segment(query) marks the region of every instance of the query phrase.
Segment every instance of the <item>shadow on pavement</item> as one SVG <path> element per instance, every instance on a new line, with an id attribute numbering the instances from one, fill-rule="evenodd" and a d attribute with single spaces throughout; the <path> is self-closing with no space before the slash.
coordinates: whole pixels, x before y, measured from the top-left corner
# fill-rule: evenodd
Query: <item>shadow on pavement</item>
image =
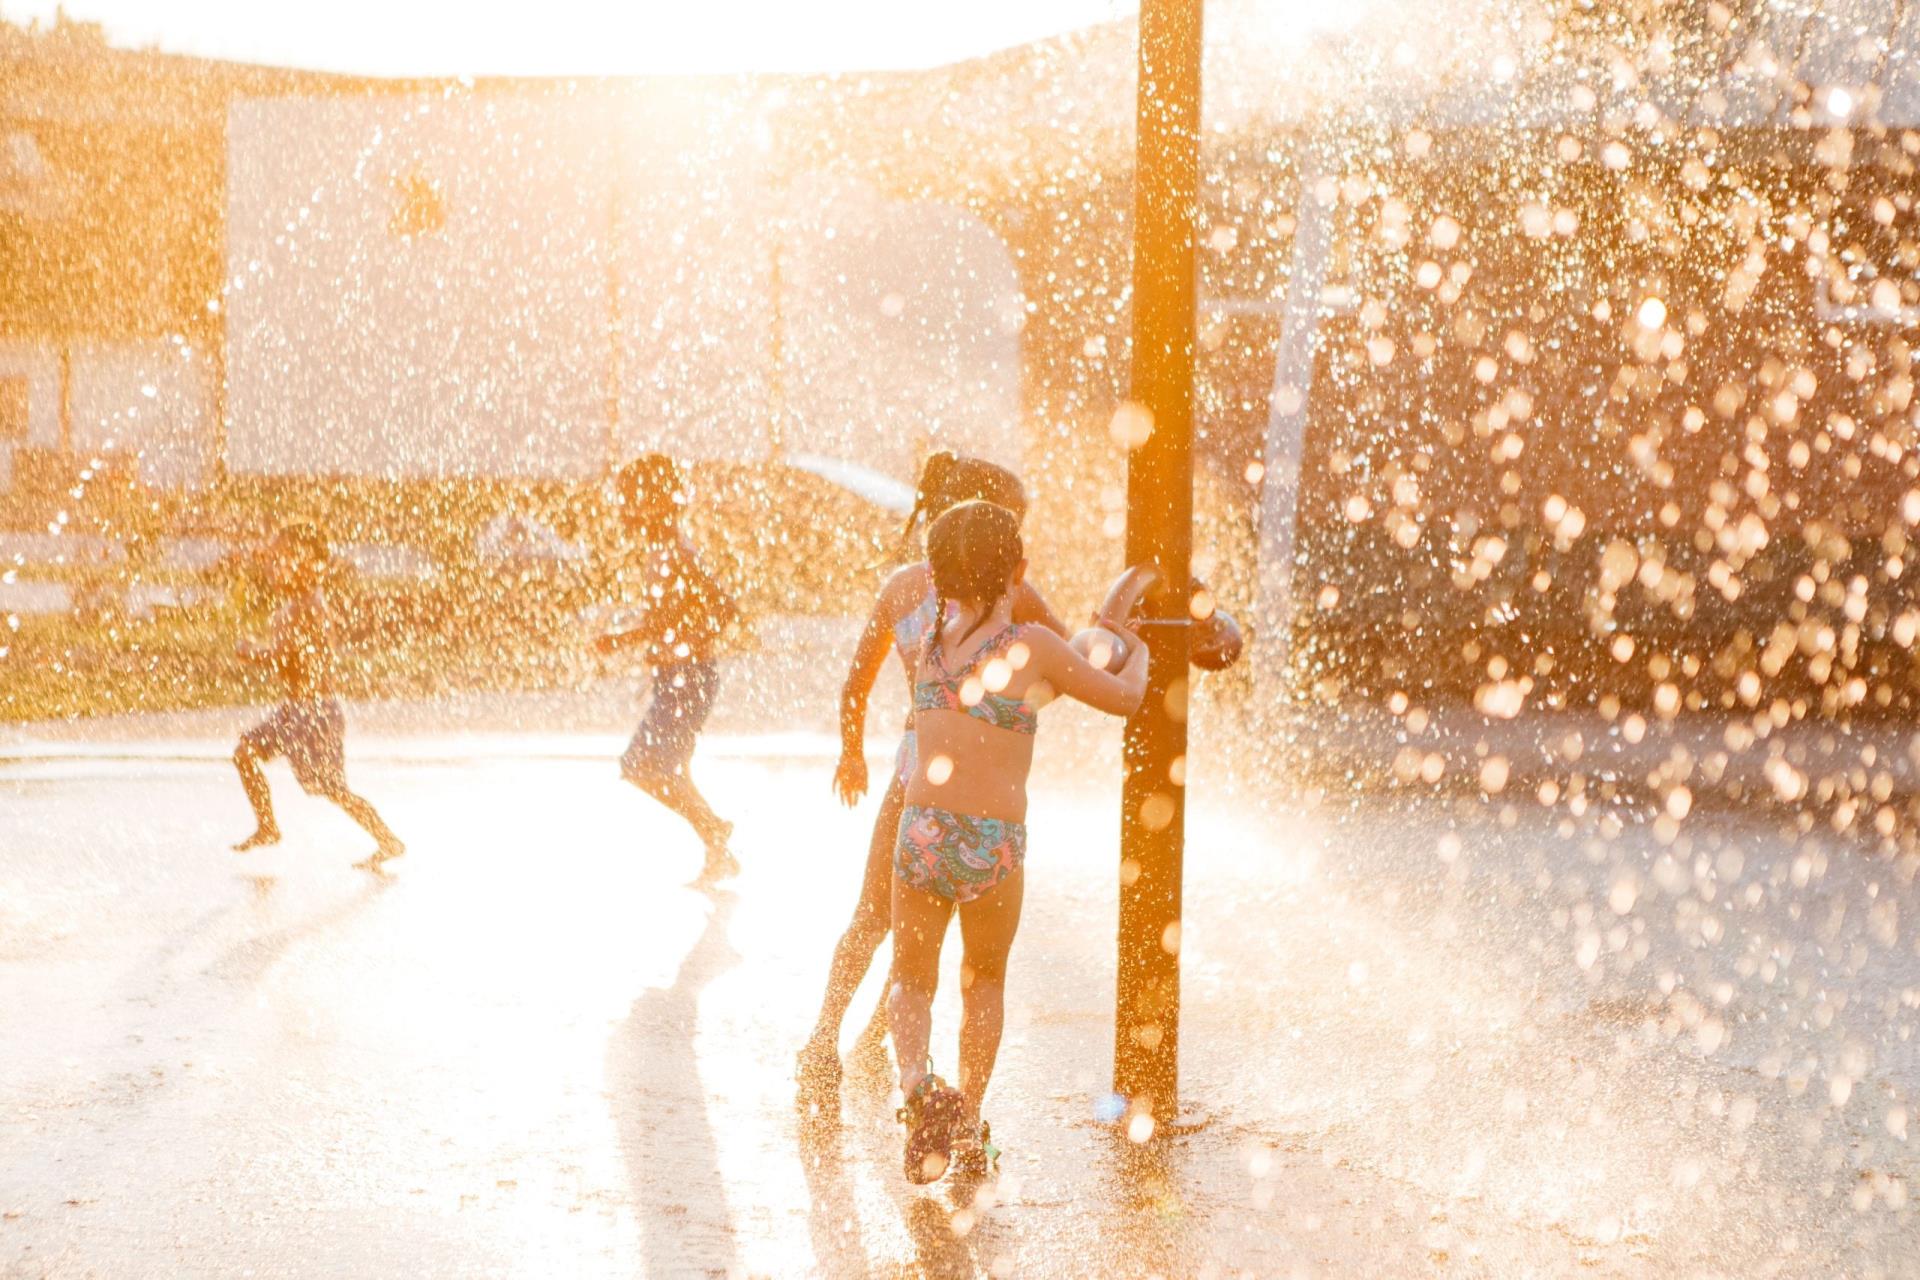
<path id="1" fill-rule="evenodd" d="M 976 1240 L 971 1230 L 963 1235 L 956 1233 L 953 1220 L 955 1210 L 938 1195 L 913 1195 L 907 1192 L 903 1180 L 895 1194 L 903 1199 L 902 1218 L 914 1246 L 917 1269 L 914 1273 L 935 1280 L 971 1280 L 981 1270 L 976 1264 Z"/>
<path id="2" fill-rule="evenodd" d="M 834 1277 L 866 1277 L 872 1274 L 854 1181 L 850 1174 L 850 1158 L 835 1096 L 811 1113 L 803 1100 L 795 1125 L 797 1147 L 808 1195 L 808 1227 L 817 1273 Z"/>
<path id="3" fill-rule="evenodd" d="M 388 875 L 371 876 L 320 913 L 294 921 L 274 931 L 240 941 L 223 952 L 206 969 L 207 974 L 229 980 L 252 981 L 264 976 L 294 943 L 326 933 L 372 906 L 394 883 Z M 278 884 L 276 876 L 248 874 L 244 878 L 248 883 L 251 903 L 257 911 L 270 911 Z"/>
<path id="4" fill-rule="evenodd" d="M 642 1224 L 643 1275 L 727 1274 L 735 1269 L 734 1228 L 695 1045 L 700 990 L 741 959 L 726 936 L 735 901 L 731 894 L 719 894 L 698 941 L 687 952 L 671 986 L 644 992 L 610 1042 L 607 1065 L 608 1090 L 635 1211 Z"/>

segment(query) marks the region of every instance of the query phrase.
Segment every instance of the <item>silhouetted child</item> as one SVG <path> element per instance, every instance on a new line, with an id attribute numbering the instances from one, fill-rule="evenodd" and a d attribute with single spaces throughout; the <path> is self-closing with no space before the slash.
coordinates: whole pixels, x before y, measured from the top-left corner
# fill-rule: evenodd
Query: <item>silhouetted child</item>
<path id="1" fill-rule="evenodd" d="M 644 454 L 623 467 L 616 479 L 622 526 L 637 557 L 645 614 L 633 628 L 597 637 L 594 651 L 605 656 L 637 647 L 645 655 L 652 673 L 652 699 L 621 761 L 622 776 L 689 822 L 705 846 L 706 858 L 700 880 L 710 883 L 736 874 L 740 868 L 727 846 L 734 827 L 719 817 L 691 781 L 689 770 L 698 735 L 709 716 L 718 691 L 717 651 L 724 637 L 739 626 L 740 613 L 731 596 L 704 570 L 680 522 L 688 491 L 676 465 L 662 454 Z"/>
<path id="2" fill-rule="evenodd" d="M 375 853 L 357 865 L 373 871 L 404 852 L 404 847 L 368 802 L 347 789 L 344 762 L 344 710 L 332 690 L 332 643 L 328 605 L 323 586 L 330 563 L 329 548 L 317 528 L 295 523 L 281 530 L 270 545 L 267 570 L 270 588 L 279 602 L 271 616 L 267 641 L 242 640 L 238 650 L 244 659 L 270 665 L 282 687 L 283 699 L 267 718 L 243 735 L 232 757 L 257 820 L 257 831 L 234 847 L 241 853 L 281 839 L 262 763 L 284 754 L 304 792 L 331 800 L 377 841 Z"/>

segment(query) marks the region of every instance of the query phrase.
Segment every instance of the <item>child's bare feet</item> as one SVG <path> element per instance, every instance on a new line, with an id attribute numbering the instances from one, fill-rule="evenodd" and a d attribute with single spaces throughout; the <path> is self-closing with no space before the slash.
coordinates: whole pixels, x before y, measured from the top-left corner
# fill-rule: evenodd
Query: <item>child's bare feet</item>
<path id="1" fill-rule="evenodd" d="M 698 881 L 702 885 L 714 885 L 734 878 L 741 872 L 741 866 L 737 859 L 725 847 L 709 850 Z"/>
<path id="2" fill-rule="evenodd" d="M 235 852 L 247 852 L 257 848 L 277 844 L 281 838 L 281 834 L 276 826 L 262 826 L 257 828 L 253 834 L 232 846 Z"/>
<path id="3" fill-rule="evenodd" d="M 403 843 L 390 835 L 381 841 L 374 854 L 354 865 L 356 869 L 362 869 L 378 873 L 386 863 L 404 855 L 406 851 Z"/>
<path id="4" fill-rule="evenodd" d="M 705 861 L 696 883 L 703 885 L 711 885 L 734 878 L 741 872 L 741 865 L 727 846 L 734 828 L 732 823 L 720 822 L 707 841 Z"/>

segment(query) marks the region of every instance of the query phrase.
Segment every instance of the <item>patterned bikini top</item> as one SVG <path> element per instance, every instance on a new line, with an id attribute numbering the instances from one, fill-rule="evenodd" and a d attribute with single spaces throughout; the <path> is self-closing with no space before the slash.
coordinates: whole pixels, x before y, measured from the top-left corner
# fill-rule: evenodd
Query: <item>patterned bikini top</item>
<path id="1" fill-rule="evenodd" d="M 913 708 L 917 711 L 937 710 L 956 711 L 1001 729 L 1032 735 L 1038 731 L 1038 709 L 1023 697 L 1014 697 L 986 689 L 984 675 L 996 660 L 1004 664 L 1006 653 L 1019 638 L 1025 624 L 1011 624 L 984 643 L 960 672 L 950 672 L 932 648 L 933 637 L 930 633 L 926 663 L 940 672 L 935 678 L 915 680 Z"/>

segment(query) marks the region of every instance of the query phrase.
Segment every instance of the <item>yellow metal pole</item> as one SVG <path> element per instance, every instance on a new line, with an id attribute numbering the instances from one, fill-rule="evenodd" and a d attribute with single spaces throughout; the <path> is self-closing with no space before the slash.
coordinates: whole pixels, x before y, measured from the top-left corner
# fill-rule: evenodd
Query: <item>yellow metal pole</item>
<path id="1" fill-rule="evenodd" d="M 1151 653 L 1148 696 L 1126 726 L 1115 1040 L 1115 1092 L 1127 1100 L 1132 1116 L 1167 1123 L 1178 1110 L 1179 977 L 1188 668 L 1187 590 L 1191 532 L 1192 478 L 1191 456 L 1196 290 L 1195 240 L 1198 205 L 1202 0 L 1147 0 L 1141 5 L 1134 216 L 1132 399 L 1151 413 L 1152 429 L 1129 457 L 1126 553 L 1128 562 L 1157 561 L 1177 590 L 1154 594 L 1144 631 Z"/>

